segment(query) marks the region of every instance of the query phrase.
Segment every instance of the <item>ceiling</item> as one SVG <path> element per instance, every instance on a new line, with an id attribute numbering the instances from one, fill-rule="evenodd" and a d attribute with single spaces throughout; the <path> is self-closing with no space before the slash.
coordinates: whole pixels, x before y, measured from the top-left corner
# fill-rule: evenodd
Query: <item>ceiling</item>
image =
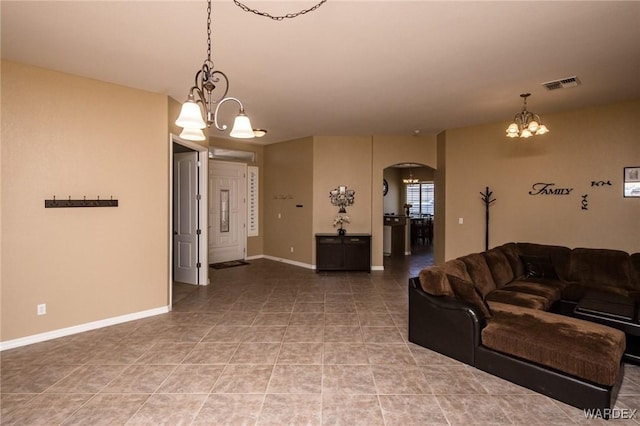
<path id="1" fill-rule="evenodd" d="M 212 10 L 213 60 L 216 68 L 226 73 L 230 81 L 229 95 L 241 99 L 254 126 L 268 129 L 268 135 L 253 142 L 265 144 L 313 135 L 392 135 L 433 134 L 446 129 L 493 122 L 508 123 L 521 106 L 520 93 L 530 92 L 529 109 L 542 115 L 567 110 L 640 98 L 640 2 L 586 1 L 581 2 L 539 1 L 351 1 L 329 0 L 314 12 L 280 22 L 240 10 L 231 0 L 214 1 Z M 182 103 L 206 54 L 206 1 L 9 1 L 1 1 L 2 58 L 169 95 Z M 315 1 L 284 1 L 246 0 L 247 5 L 275 15 L 298 11 L 315 5 Z M 576 75 L 582 84 L 577 87 L 548 92 L 540 83 Z M 230 123 L 237 108 L 225 105 L 224 120 Z"/>

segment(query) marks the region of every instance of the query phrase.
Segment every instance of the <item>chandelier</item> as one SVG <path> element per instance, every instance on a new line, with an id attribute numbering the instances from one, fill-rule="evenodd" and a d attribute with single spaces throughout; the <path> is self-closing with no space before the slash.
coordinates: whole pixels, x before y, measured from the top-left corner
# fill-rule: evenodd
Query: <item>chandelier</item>
<path id="1" fill-rule="evenodd" d="M 223 131 L 227 129 L 227 125 L 218 123 L 218 111 L 225 102 L 236 102 L 240 107 L 229 136 L 237 138 L 254 138 L 256 135 L 246 114 L 242 103 L 239 99 L 232 97 L 227 97 L 229 82 L 227 76 L 221 71 L 214 69 L 214 65 L 211 59 L 211 0 L 207 1 L 207 57 L 202 66 L 195 76 L 195 85 L 190 88 L 187 99 L 182 106 L 181 113 L 174 124 L 184 129 L 179 136 L 184 139 L 195 141 L 202 141 L 206 139 L 203 130 L 213 124 L 218 130 Z M 258 135 L 263 136 L 267 131 L 259 130 Z M 204 120 L 201 106 L 204 110 Z"/>
<path id="2" fill-rule="evenodd" d="M 261 129 L 253 129 L 248 116 L 245 113 L 243 104 L 239 99 L 232 97 L 227 97 L 229 82 L 227 76 L 222 72 L 214 69 L 214 65 L 211 59 L 211 0 L 207 0 L 207 58 L 204 62 L 201 69 L 196 73 L 194 86 L 190 88 L 188 96 L 175 123 L 178 126 L 184 128 L 179 137 L 188 140 L 203 142 L 206 138 L 202 130 L 213 125 L 221 131 L 227 130 L 227 125 L 218 123 L 218 112 L 223 103 L 230 101 L 235 102 L 239 105 L 239 112 L 235 119 L 234 124 L 230 132 L 230 136 L 236 138 L 251 138 L 264 136 L 268 131 Z M 316 10 L 328 0 L 322 0 L 317 4 L 310 8 L 280 16 L 276 16 L 250 8 L 236 0 L 234 2 L 241 10 L 278 21 L 294 18 Z M 201 106 L 204 110 L 205 114 L 204 120 Z"/>
<path id="3" fill-rule="evenodd" d="M 413 165 L 411 164 L 409 164 L 409 177 L 407 178 L 403 178 L 402 180 L 404 184 L 415 184 L 419 182 L 419 179 L 413 177 L 412 173 L 412 169 Z"/>
<path id="4" fill-rule="evenodd" d="M 540 117 L 536 114 L 527 111 L 526 106 L 527 97 L 531 95 L 530 93 L 520 94 L 524 101 L 521 112 L 515 115 L 513 121 L 506 130 L 506 136 L 513 138 L 518 137 L 527 138 L 536 135 L 542 135 L 549 132 L 549 130 L 545 125 L 541 123 Z"/>

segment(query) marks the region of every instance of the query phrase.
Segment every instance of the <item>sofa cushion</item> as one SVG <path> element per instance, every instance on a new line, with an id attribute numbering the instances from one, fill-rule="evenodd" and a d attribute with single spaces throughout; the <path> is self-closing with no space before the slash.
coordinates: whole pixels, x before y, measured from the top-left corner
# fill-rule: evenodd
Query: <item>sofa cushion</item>
<path id="1" fill-rule="evenodd" d="M 506 256 L 503 251 L 497 248 L 495 248 L 485 252 L 484 254 L 486 262 L 490 270 L 494 282 L 497 288 L 500 288 L 514 279 L 514 274 L 511 266 Z"/>
<path id="2" fill-rule="evenodd" d="M 598 324 L 547 312 L 496 303 L 492 303 L 493 318 L 488 321 L 487 325 L 482 331 L 482 344 L 494 350 L 543 365 L 601 385 L 610 386 L 615 384 L 620 373 L 620 365 L 625 346 L 625 334 L 621 331 Z"/>
<path id="3" fill-rule="evenodd" d="M 575 248 L 572 254 L 572 275 L 582 284 L 588 287 L 595 288 L 602 286 L 608 286 L 631 290 L 637 290 L 631 281 L 631 263 L 629 254 L 623 251 L 605 249 Z"/>
<path id="4" fill-rule="evenodd" d="M 516 243 L 507 243 L 497 247 L 496 248 L 502 251 L 505 255 L 510 264 L 513 273 L 515 278 L 523 277 L 524 273 L 524 268 L 522 262 L 520 258 L 520 252 Z"/>
<path id="5" fill-rule="evenodd" d="M 459 300 L 470 303 L 479 308 L 486 318 L 491 318 L 491 313 L 489 308 L 477 290 L 472 283 L 452 275 L 448 275 L 447 278 L 455 296 Z"/>
<path id="6" fill-rule="evenodd" d="M 519 306 L 537 310 L 548 310 L 551 304 L 549 300 L 542 296 L 526 293 L 502 289 L 498 289 L 493 291 L 487 295 L 486 299 L 490 307 L 492 302 L 497 302 Z"/>
<path id="7" fill-rule="evenodd" d="M 524 266 L 524 273 L 525 277 L 530 278 L 557 279 L 558 277 L 555 268 L 551 259 L 548 255 L 521 255 L 521 259 Z"/>
<path id="8" fill-rule="evenodd" d="M 422 289 L 427 293 L 434 296 L 455 296 L 446 277 L 445 268 L 440 266 L 435 266 L 428 268 L 422 269 L 419 274 L 419 279 Z"/>
<path id="9" fill-rule="evenodd" d="M 563 280 L 571 280 L 570 274 L 572 250 L 566 247 L 531 243 L 517 243 L 517 245 L 521 255 L 529 255 L 548 256 L 551 260 L 555 271 L 558 277 Z"/>
<path id="10" fill-rule="evenodd" d="M 562 290 L 562 299 L 570 301 L 578 302 L 590 291 L 596 290 L 621 296 L 631 297 L 634 292 L 629 290 L 617 287 L 605 285 L 600 285 L 597 283 L 572 283 L 563 289 Z"/>
<path id="11" fill-rule="evenodd" d="M 468 273 L 464 262 L 458 259 L 454 259 L 446 262 L 443 266 L 446 274 L 455 276 L 462 279 L 466 281 L 472 281 Z"/>
<path id="12" fill-rule="evenodd" d="M 466 269 L 474 285 L 478 290 L 483 298 L 490 292 L 496 289 L 496 285 L 494 281 L 490 270 L 483 254 L 479 253 L 475 253 L 458 258 L 463 261 L 466 267 Z"/>
<path id="13" fill-rule="evenodd" d="M 543 297 L 548 300 L 552 304 L 561 299 L 561 288 L 541 282 L 516 280 L 508 284 L 502 288 L 504 290 L 515 291 L 517 292 L 531 294 Z"/>

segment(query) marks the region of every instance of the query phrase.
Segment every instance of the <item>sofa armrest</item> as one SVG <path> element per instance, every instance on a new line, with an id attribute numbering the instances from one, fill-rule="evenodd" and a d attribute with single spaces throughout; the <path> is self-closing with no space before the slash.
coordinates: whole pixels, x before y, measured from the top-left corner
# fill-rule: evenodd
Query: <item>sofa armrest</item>
<path id="1" fill-rule="evenodd" d="M 410 278 L 409 283 L 409 322 L 408 327 L 409 341 L 470 365 L 474 365 L 476 348 L 481 345 L 481 332 L 486 324 L 486 319 L 479 309 L 473 305 L 447 296 L 432 296 L 423 291 L 418 278 Z"/>

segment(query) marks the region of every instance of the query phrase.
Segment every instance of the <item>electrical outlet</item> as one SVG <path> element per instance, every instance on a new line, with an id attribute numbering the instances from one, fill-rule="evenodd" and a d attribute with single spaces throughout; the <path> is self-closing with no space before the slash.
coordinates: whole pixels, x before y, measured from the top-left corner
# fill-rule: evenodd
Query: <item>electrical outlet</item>
<path id="1" fill-rule="evenodd" d="M 290 252 L 293 253 L 294 252 L 294 248 L 292 245 L 290 248 Z"/>
<path id="2" fill-rule="evenodd" d="M 461 226 L 464 222 L 464 219 L 461 217 L 459 217 L 458 222 Z"/>
<path id="3" fill-rule="evenodd" d="M 37 307 L 37 315 L 45 315 L 46 313 L 46 304 L 38 304 Z"/>

